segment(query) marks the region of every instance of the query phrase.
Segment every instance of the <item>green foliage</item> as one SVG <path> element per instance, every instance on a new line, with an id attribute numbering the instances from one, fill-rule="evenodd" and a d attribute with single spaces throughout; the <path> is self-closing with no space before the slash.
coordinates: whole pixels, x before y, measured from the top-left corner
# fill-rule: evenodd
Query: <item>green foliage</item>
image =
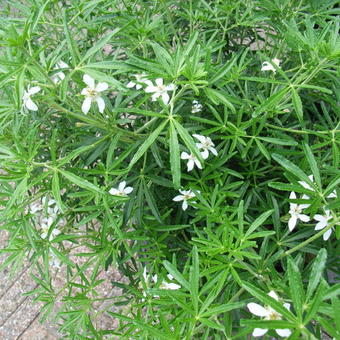
<path id="1" fill-rule="evenodd" d="M 73 339 L 247 339 L 255 328 L 267 329 L 267 339 L 277 337 L 276 329 L 289 329 L 291 339 L 340 338 L 339 272 L 337 261 L 340 234 L 339 163 L 339 62 L 340 50 L 338 5 L 336 1 L 242 0 L 153 1 L 133 0 L 58 1 L 54 0 L 7 0 L 0 10 L 0 227 L 9 234 L 8 245 L 0 251 L 8 256 L 0 268 L 10 267 L 14 273 L 27 259 L 33 263 L 32 277 L 39 287 L 29 293 L 43 304 L 44 319 L 53 316 L 63 337 Z M 101 273 L 112 268 L 120 272 L 124 279 L 112 285 L 121 289 L 121 295 L 107 298 L 105 310 L 96 310 L 100 297 Z M 249 306 L 257 302 L 273 316 L 252 317 Z M 52 277 L 56 271 L 64 272 L 66 283 L 62 288 L 55 286 Z M 107 330 L 99 325 L 96 319 L 104 313 L 115 325 Z M 281 297 L 275 300 L 271 290 Z"/>

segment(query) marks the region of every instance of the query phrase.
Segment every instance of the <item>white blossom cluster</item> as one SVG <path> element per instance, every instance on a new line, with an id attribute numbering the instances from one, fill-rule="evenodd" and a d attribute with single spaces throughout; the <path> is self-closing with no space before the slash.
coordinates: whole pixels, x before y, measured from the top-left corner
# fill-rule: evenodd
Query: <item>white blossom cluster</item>
<path id="1" fill-rule="evenodd" d="M 155 79 L 155 84 L 150 80 L 148 79 L 146 74 L 142 73 L 143 74 L 134 74 L 136 81 L 131 81 L 127 84 L 127 88 L 135 88 L 138 90 L 144 89 L 145 93 L 152 93 L 151 100 L 155 101 L 160 97 L 165 105 L 168 105 L 170 100 L 168 92 L 176 90 L 175 84 L 171 84 L 165 85 L 162 78 Z M 100 93 L 107 90 L 109 86 L 106 82 L 100 82 L 96 85 L 94 80 L 89 74 L 84 74 L 83 79 L 84 83 L 88 86 L 81 91 L 81 95 L 85 96 L 82 106 L 82 111 L 85 115 L 88 113 L 93 102 L 96 102 L 100 113 L 103 113 L 105 108 L 105 102 Z M 36 94 L 42 89 L 38 86 L 29 87 L 23 93 L 23 107 L 31 111 L 37 111 L 38 107 L 31 97 Z M 59 60 L 54 68 L 55 72 L 51 77 L 51 81 L 56 85 L 66 78 L 64 71 L 70 68 L 68 64 L 61 60 Z M 262 63 L 261 71 L 271 71 L 275 73 L 280 64 L 281 60 L 275 58 L 270 61 L 266 61 Z M 197 100 L 193 100 L 191 113 L 199 113 L 202 109 L 202 105 Z"/>
<path id="2" fill-rule="evenodd" d="M 177 290 L 181 288 L 181 286 L 180 285 L 173 282 L 171 281 L 175 280 L 171 274 L 167 274 L 167 279 L 165 280 L 163 279 L 160 283 L 158 287 L 157 286 L 159 279 L 158 281 L 158 276 L 157 274 L 153 275 L 148 274 L 145 266 L 143 272 L 143 277 L 145 285 L 147 288 L 151 288 L 153 286 L 156 288 L 168 290 Z M 144 290 L 143 292 L 143 296 L 147 296 L 146 292 Z M 156 295 L 154 295 L 154 297 L 159 297 Z"/>
<path id="3" fill-rule="evenodd" d="M 280 320 L 282 319 L 282 315 L 272 308 L 268 306 L 264 307 L 256 303 L 248 303 L 247 306 L 250 312 L 253 314 L 264 318 L 264 320 Z M 252 336 L 257 337 L 262 336 L 268 332 L 268 329 L 256 328 L 253 331 Z M 275 329 L 276 333 L 280 336 L 284 337 L 288 337 L 291 335 L 291 331 L 288 329 Z M 268 295 L 277 301 L 279 301 L 279 297 L 278 296 L 274 291 L 269 291 Z M 290 304 L 288 303 L 284 303 L 283 306 L 288 310 L 290 310 Z"/>
<path id="4" fill-rule="evenodd" d="M 65 225 L 65 220 L 59 217 L 58 218 L 59 209 L 55 200 L 51 199 L 45 196 L 39 200 L 30 204 L 28 207 L 28 211 L 32 216 L 36 224 L 39 228 L 40 232 L 40 237 L 51 242 L 59 235 L 62 233 L 59 228 Z M 61 263 L 54 253 L 49 252 L 49 262 L 52 267 L 60 267 Z"/>
<path id="5" fill-rule="evenodd" d="M 311 217 L 303 213 L 303 210 L 308 208 L 311 205 L 307 203 L 300 204 L 294 203 L 290 203 L 290 211 L 289 209 L 290 218 L 288 222 L 288 226 L 290 231 L 294 229 L 296 225 L 299 220 L 303 222 L 309 222 Z M 318 221 L 315 227 L 315 230 L 321 230 L 327 227 L 329 223 L 332 218 L 330 211 L 326 209 L 323 209 L 324 214 L 318 214 L 314 215 L 314 220 Z M 328 240 L 332 232 L 332 228 L 328 229 L 323 235 L 323 240 Z M 299 184 L 303 186 L 304 188 L 313 191 L 315 190 L 307 183 L 303 181 L 299 181 Z M 336 198 L 337 196 L 335 189 L 332 193 L 327 196 L 327 198 Z M 292 199 L 297 199 L 296 192 L 291 192 L 289 198 Z M 310 199 L 309 195 L 303 194 L 301 199 L 306 200 Z M 310 182 L 314 182 L 313 174 L 309 176 Z"/>

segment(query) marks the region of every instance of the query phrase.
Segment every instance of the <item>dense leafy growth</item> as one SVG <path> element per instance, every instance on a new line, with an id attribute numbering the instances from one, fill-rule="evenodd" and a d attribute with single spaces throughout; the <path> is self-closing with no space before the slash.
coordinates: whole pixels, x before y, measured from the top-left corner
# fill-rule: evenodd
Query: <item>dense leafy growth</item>
<path id="1" fill-rule="evenodd" d="M 0 268 L 10 266 L 15 272 L 27 257 L 35 266 L 34 278 L 39 286 L 31 294 L 44 303 L 45 316 L 55 312 L 55 301 L 62 301 L 54 319 L 66 339 L 85 339 L 117 338 L 126 339 L 245 339 L 251 336 L 304 339 L 340 338 L 340 324 L 335 320 L 340 313 L 337 257 L 340 237 L 339 198 L 339 62 L 340 52 L 338 3 L 332 0 L 245 0 L 92 0 L 88 1 L 30 0 L 7 0 L 1 5 L 0 36 L 0 227 L 9 233 L 8 246 L 1 251 L 9 255 Z M 122 294 L 111 299 L 105 313 L 112 318 L 112 327 L 107 329 L 96 326 L 94 309 L 97 287 L 101 284 L 100 271 L 115 267 L 123 274 L 124 280 L 112 283 L 122 289 Z M 51 277 L 56 270 L 64 270 L 67 283 L 62 289 L 54 287 Z"/>

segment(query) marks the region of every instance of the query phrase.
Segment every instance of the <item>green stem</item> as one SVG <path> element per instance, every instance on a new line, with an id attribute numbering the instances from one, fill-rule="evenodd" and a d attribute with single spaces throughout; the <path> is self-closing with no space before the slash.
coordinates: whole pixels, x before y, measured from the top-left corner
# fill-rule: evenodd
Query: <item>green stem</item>
<path id="1" fill-rule="evenodd" d="M 285 252 L 281 254 L 281 257 L 285 257 L 302 248 L 315 240 L 320 237 L 335 225 L 340 221 L 336 219 L 333 223 L 330 223 L 327 227 L 323 229 L 319 232 L 314 235 L 298 245 Z"/>

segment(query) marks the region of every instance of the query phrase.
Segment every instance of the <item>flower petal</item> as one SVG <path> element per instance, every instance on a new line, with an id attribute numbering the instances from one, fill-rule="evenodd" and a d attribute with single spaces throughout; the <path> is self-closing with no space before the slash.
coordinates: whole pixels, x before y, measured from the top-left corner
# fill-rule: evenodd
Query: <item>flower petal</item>
<path id="1" fill-rule="evenodd" d="M 36 111 L 38 110 L 38 106 L 30 99 L 32 98 L 28 98 L 25 102 L 25 104 L 26 108 L 32 111 Z"/>
<path id="2" fill-rule="evenodd" d="M 199 169 L 203 169 L 202 168 L 201 162 L 197 159 L 195 159 L 194 162 Z"/>
<path id="3" fill-rule="evenodd" d="M 249 303 L 248 302 L 247 307 L 251 313 L 257 316 L 264 317 L 268 316 L 269 315 L 269 311 L 260 305 L 256 303 Z"/>
<path id="4" fill-rule="evenodd" d="M 41 89 L 39 86 L 35 86 L 33 87 L 28 90 L 28 94 L 31 95 L 38 93 Z"/>
<path id="5" fill-rule="evenodd" d="M 156 85 L 159 87 L 163 86 L 163 79 L 161 78 L 157 78 L 155 81 Z"/>
<path id="6" fill-rule="evenodd" d="M 171 91 L 175 90 L 176 87 L 175 84 L 170 84 L 166 86 L 165 89 L 167 91 Z"/>
<path id="7" fill-rule="evenodd" d="M 130 194 L 133 190 L 133 187 L 127 187 L 124 189 L 124 193 L 126 194 Z"/>
<path id="8" fill-rule="evenodd" d="M 82 111 L 85 115 L 86 114 L 89 112 L 91 106 L 92 100 L 90 97 L 86 97 L 83 102 L 82 107 Z"/>
<path id="9" fill-rule="evenodd" d="M 128 88 L 132 88 L 137 84 L 135 82 L 131 81 L 125 86 Z"/>
<path id="10" fill-rule="evenodd" d="M 314 215 L 314 219 L 317 221 L 321 221 L 325 220 L 325 216 L 319 214 L 315 214 L 317 215 Z"/>
<path id="11" fill-rule="evenodd" d="M 315 230 L 319 230 L 323 229 L 327 226 L 328 222 L 327 224 L 327 219 L 323 218 L 324 219 L 320 220 L 321 221 L 317 223 L 315 227 Z"/>
<path id="12" fill-rule="evenodd" d="M 105 102 L 103 98 L 101 97 L 97 97 L 96 100 L 98 107 L 100 113 L 103 113 L 105 108 Z"/>
<path id="13" fill-rule="evenodd" d="M 185 211 L 188 207 L 188 205 L 187 200 L 183 200 L 182 207 L 183 210 Z"/>
<path id="14" fill-rule="evenodd" d="M 309 222 L 310 221 L 310 217 L 304 214 L 299 214 L 298 217 L 301 221 L 305 222 Z"/>
<path id="15" fill-rule="evenodd" d="M 117 195 L 118 194 L 118 190 L 115 188 L 111 188 L 109 191 L 110 194 L 113 195 Z"/>
<path id="16" fill-rule="evenodd" d="M 328 198 L 337 198 L 337 194 L 336 190 L 332 191 L 327 197 Z"/>
<path id="17" fill-rule="evenodd" d="M 187 171 L 189 172 L 193 170 L 195 162 L 191 159 L 189 159 L 187 165 Z"/>
<path id="18" fill-rule="evenodd" d="M 291 335 L 291 331 L 288 329 L 277 329 L 275 330 L 278 335 L 282 337 L 289 337 Z"/>
<path id="19" fill-rule="evenodd" d="M 152 98 L 151 96 L 152 101 L 157 101 L 158 97 L 162 94 L 159 92 L 155 92 L 152 96 Z"/>
<path id="20" fill-rule="evenodd" d="M 295 228 L 297 221 L 297 216 L 291 216 L 291 217 L 288 222 L 288 226 L 290 231 L 291 231 Z"/>
<path id="21" fill-rule="evenodd" d="M 290 194 L 289 199 L 296 199 L 296 195 L 294 191 L 293 190 Z"/>
<path id="22" fill-rule="evenodd" d="M 208 149 L 204 149 L 201 153 L 202 158 L 205 160 L 209 157 L 209 153 Z"/>
<path id="23" fill-rule="evenodd" d="M 123 192 L 125 187 L 126 187 L 126 181 L 121 181 L 123 182 L 119 183 L 118 190 L 121 192 Z"/>
<path id="24" fill-rule="evenodd" d="M 189 159 L 190 159 L 190 155 L 186 152 L 182 152 L 180 158 L 184 160 Z"/>
<path id="25" fill-rule="evenodd" d="M 255 337 L 258 337 L 264 335 L 266 332 L 267 334 L 268 329 L 255 328 L 253 331 L 252 335 Z"/>
<path id="26" fill-rule="evenodd" d="M 169 102 L 170 98 L 167 92 L 163 92 L 165 93 L 162 93 L 162 99 L 164 104 L 167 105 Z"/>
<path id="27" fill-rule="evenodd" d="M 271 71 L 276 72 L 275 68 L 268 62 L 267 61 L 262 63 L 261 71 Z"/>
<path id="28" fill-rule="evenodd" d="M 210 153 L 211 151 L 213 155 L 216 156 L 218 155 L 218 153 L 216 149 L 212 147 L 210 147 L 209 149 Z"/>
<path id="29" fill-rule="evenodd" d="M 200 141 L 202 143 L 204 143 L 206 141 L 206 137 L 202 135 L 194 134 L 193 133 L 193 137 L 194 137 Z"/>
<path id="30" fill-rule="evenodd" d="M 95 83 L 94 79 L 90 76 L 86 74 L 84 74 L 83 79 L 84 83 L 90 87 L 92 89 L 96 88 L 95 87 Z"/>
<path id="31" fill-rule="evenodd" d="M 108 89 L 108 84 L 105 82 L 99 82 L 95 88 L 96 91 L 98 92 L 102 92 Z"/>
<path id="32" fill-rule="evenodd" d="M 332 228 L 328 230 L 323 234 L 323 238 L 326 242 L 328 240 L 332 232 Z"/>
<path id="33" fill-rule="evenodd" d="M 181 288 L 181 286 L 175 283 L 166 283 L 166 287 L 168 287 L 165 289 L 172 290 L 177 290 Z"/>
<path id="34" fill-rule="evenodd" d="M 283 306 L 288 310 L 290 310 L 291 305 L 289 304 L 291 303 L 284 303 Z"/>
<path id="35" fill-rule="evenodd" d="M 173 199 L 173 201 L 180 201 L 184 200 L 184 196 L 182 195 L 177 195 L 179 196 L 175 196 Z"/>
<path id="36" fill-rule="evenodd" d="M 268 295 L 277 301 L 279 300 L 279 298 L 277 294 L 276 294 L 273 290 L 269 292 Z"/>

